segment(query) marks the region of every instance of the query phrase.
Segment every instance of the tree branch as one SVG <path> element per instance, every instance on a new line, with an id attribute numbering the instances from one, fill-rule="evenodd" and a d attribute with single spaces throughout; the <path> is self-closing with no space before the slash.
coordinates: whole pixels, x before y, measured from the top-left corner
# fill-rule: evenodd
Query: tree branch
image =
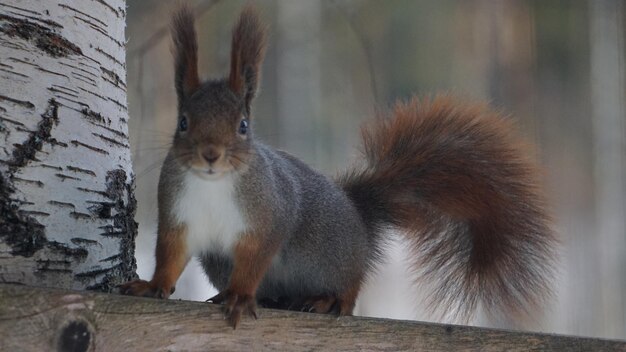
<path id="1" fill-rule="evenodd" d="M 315 351 L 322 350 L 345 351 L 458 351 L 543 351 L 547 350 L 580 351 L 626 351 L 626 342 L 620 341 L 509 331 L 463 326 L 358 317 L 337 317 L 326 315 L 261 309 L 259 320 L 245 319 L 235 331 L 225 323 L 220 306 L 198 302 L 149 299 L 89 292 L 81 292 L 0 284 L 0 350 L 13 351 L 70 350 L 74 351 L 195 350 Z"/>

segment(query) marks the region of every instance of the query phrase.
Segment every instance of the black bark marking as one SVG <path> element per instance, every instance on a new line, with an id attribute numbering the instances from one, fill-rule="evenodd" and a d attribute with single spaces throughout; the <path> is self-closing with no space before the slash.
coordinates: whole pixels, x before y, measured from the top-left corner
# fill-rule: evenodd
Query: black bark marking
<path id="1" fill-rule="evenodd" d="M 29 78 L 29 76 L 18 72 L 2 68 L 0 68 L 0 71 L 8 73 L 8 74 L 18 76 L 24 78 Z"/>
<path id="2" fill-rule="evenodd" d="M 64 170 L 60 167 L 58 166 L 55 166 L 43 163 L 40 163 L 38 166 L 40 167 L 47 168 L 59 171 L 60 171 Z"/>
<path id="3" fill-rule="evenodd" d="M 82 73 L 73 71 L 75 72 L 71 72 L 72 76 L 94 87 L 96 87 L 98 86 L 94 79 Z M 79 89 L 81 89 L 80 86 Z"/>
<path id="4" fill-rule="evenodd" d="M 68 144 L 61 142 L 55 139 L 52 139 L 49 141 L 51 145 L 58 146 L 60 146 L 66 148 L 68 147 Z"/>
<path id="5" fill-rule="evenodd" d="M 55 75 L 59 77 L 68 78 L 68 76 L 64 73 L 53 71 L 40 67 L 42 66 L 37 66 L 36 69 L 42 72 L 44 72 L 50 74 Z"/>
<path id="6" fill-rule="evenodd" d="M 19 211 L 21 215 L 30 216 L 41 216 L 46 217 L 50 216 L 50 214 L 46 212 L 31 210 L 19 210 Z"/>
<path id="7" fill-rule="evenodd" d="M 82 219 L 89 220 L 93 219 L 92 215 L 74 211 L 72 211 L 71 213 L 70 211 L 70 216 L 74 218 L 75 219 Z"/>
<path id="8" fill-rule="evenodd" d="M 61 243 L 54 241 L 48 241 L 47 246 L 55 250 L 56 252 L 63 253 L 64 256 L 70 258 L 75 258 L 80 260 L 84 260 L 88 255 L 88 251 L 84 249 L 80 248 L 71 248 Z"/>
<path id="9" fill-rule="evenodd" d="M 59 207 L 67 208 L 71 208 L 74 209 L 75 207 L 75 205 L 71 203 L 64 202 L 52 200 L 48 201 L 49 204 L 55 205 Z"/>
<path id="10" fill-rule="evenodd" d="M 114 209 L 116 213 L 113 217 L 114 221 L 114 226 L 123 232 L 123 237 L 120 241 L 120 249 L 119 253 L 122 257 L 122 272 L 130 279 L 136 277 L 136 261 L 134 256 L 135 248 L 135 240 L 137 233 L 138 225 L 134 218 L 137 204 L 134 194 L 135 182 L 134 174 L 129 179 L 125 170 L 118 169 L 107 172 L 107 187 L 106 192 L 108 196 L 115 204 Z"/>
<path id="11" fill-rule="evenodd" d="M 98 22 L 100 26 L 108 27 L 108 25 L 103 21 L 86 13 L 69 6 L 64 4 L 58 4 L 58 6 L 74 12 L 86 17 L 93 21 Z"/>
<path id="12" fill-rule="evenodd" d="M 0 14 L 0 31 L 11 37 L 17 37 L 30 42 L 34 42 L 35 46 L 52 57 L 65 57 L 71 55 L 83 55 L 80 48 L 51 29 L 42 25 L 30 21 L 23 18 L 18 18 Z"/>
<path id="13" fill-rule="evenodd" d="M 81 173 L 96 177 L 97 176 L 95 172 L 91 170 L 81 168 L 72 166 L 66 166 L 67 170 L 77 173 Z"/>
<path id="14" fill-rule="evenodd" d="M 128 139 L 128 136 L 122 132 L 119 131 L 105 126 L 99 125 L 99 126 L 108 131 L 115 134 L 116 135 L 125 139 Z M 125 122 L 123 118 L 120 118 L 120 121 Z"/>
<path id="15" fill-rule="evenodd" d="M 100 202 L 88 201 L 88 203 L 92 203 L 95 205 L 93 205 L 88 208 L 93 215 L 101 219 L 111 219 L 112 217 L 112 210 L 115 206 L 115 203 L 107 202 Z"/>
<path id="16" fill-rule="evenodd" d="M 57 96 L 58 99 L 62 99 L 78 105 L 82 107 L 88 107 L 88 105 L 82 102 L 75 100 L 69 98 L 64 96 Z M 67 105 L 59 103 L 59 105 L 60 105 L 73 110 L 76 111 L 80 111 Z"/>
<path id="17" fill-rule="evenodd" d="M 100 260 L 100 262 L 109 262 L 122 260 L 121 259 L 122 256 L 118 254 L 117 254 Z"/>
<path id="18" fill-rule="evenodd" d="M 7 4 L 3 4 L 5 3 L 1 4 L 0 5 L 11 8 L 18 11 L 29 13 L 35 15 L 40 15 L 40 13 L 35 11 L 30 10 L 19 7 L 14 6 Z"/>
<path id="19" fill-rule="evenodd" d="M 11 199 L 10 196 L 15 190 L 7 181 L 4 176 L 0 172 L 0 212 L 2 215 L 2 221 L 0 221 L 0 238 L 12 248 L 11 253 L 14 255 L 21 255 L 26 257 L 30 257 L 37 251 L 44 247 L 46 240 L 42 226 L 35 218 L 23 215 L 19 211 L 19 204 Z"/>
<path id="20" fill-rule="evenodd" d="M 99 245 L 99 242 L 94 240 L 84 238 L 80 238 L 76 237 L 71 239 L 71 242 L 76 245 Z"/>
<path id="21" fill-rule="evenodd" d="M 126 84 L 124 82 L 114 71 L 106 69 L 105 67 L 100 66 L 101 71 L 105 74 L 101 77 L 112 84 L 117 87 L 121 86 L 126 88 Z"/>
<path id="22" fill-rule="evenodd" d="M 125 69 L 125 67 L 126 67 L 124 63 L 118 60 L 113 56 L 101 49 L 101 48 L 98 47 L 94 49 L 102 55 L 107 58 L 121 67 Z"/>
<path id="23" fill-rule="evenodd" d="M 91 90 L 88 90 L 81 87 L 79 87 L 79 89 L 91 95 L 103 100 L 104 101 L 111 101 L 111 98 L 101 95 L 96 93 Z M 106 119 L 108 120 L 108 124 L 110 125 L 111 121 L 110 119 Z M 92 85 L 96 86 L 95 84 Z"/>
<path id="24" fill-rule="evenodd" d="M 75 94 L 77 97 L 77 95 L 79 92 L 77 90 L 73 89 L 69 88 L 71 87 L 61 86 L 53 84 L 52 87 L 54 87 L 58 89 L 67 91 L 69 95 L 70 94 Z M 65 65 L 65 66 L 72 67 L 74 66 L 69 65 Z M 78 69 L 80 69 L 79 67 Z"/>
<path id="25" fill-rule="evenodd" d="M 92 333 L 89 324 L 82 320 L 75 320 L 77 321 L 72 321 L 61 330 L 58 338 L 57 351 L 62 352 L 84 352 L 88 350 L 92 344 Z"/>
<path id="26" fill-rule="evenodd" d="M 111 11 L 119 18 L 121 13 L 121 15 L 125 15 L 125 11 L 121 8 L 116 9 L 112 6 L 107 3 L 103 0 L 94 0 L 97 2 L 103 5 L 109 9 Z"/>
<path id="27" fill-rule="evenodd" d="M 34 109 L 35 105 L 28 101 L 24 101 L 16 99 L 2 95 L 0 95 L 0 101 L 7 101 L 30 109 Z"/>
<path id="28" fill-rule="evenodd" d="M 137 278 L 136 272 L 136 262 L 134 256 L 135 244 L 134 240 L 137 234 L 137 223 L 133 220 L 136 208 L 136 201 L 134 197 L 134 176 L 129 181 L 125 169 L 115 169 L 106 173 L 106 188 L 104 192 L 81 188 L 77 188 L 82 191 L 102 195 L 110 201 L 91 201 L 94 205 L 88 208 L 91 213 L 90 217 L 108 220 L 114 223 L 99 227 L 105 231 L 99 235 L 118 239 L 120 246 L 119 254 L 101 260 L 102 262 L 119 261 L 117 265 L 107 268 L 102 268 L 75 274 L 74 279 L 84 282 L 97 281 L 94 285 L 87 287 L 88 290 L 95 290 L 109 292 L 113 292 L 120 283 Z"/>
<path id="29" fill-rule="evenodd" d="M 39 17 L 21 14 L 19 15 L 27 19 L 33 20 L 33 21 L 41 23 L 47 26 L 53 27 L 59 29 L 65 28 L 62 25 L 57 22 Z M 49 16 L 49 13 L 44 13 L 48 16 Z M 41 16 L 41 14 L 37 14 L 36 16 Z"/>
<path id="30" fill-rule="evenodd" d="M 72 70 L 77 70 L 82 72 L 92 77 L 92 79 L 96 79 L 98 76 L 98 75 L 90 71 L 80 67 L 66 63 L 60 62 L 60 66 L 61 65 L 68 67 Z M 88 67 L 94 69 L 90 66 L 82 65 Z M 66 87 L 65 86 L 66 89 L 71 90 L 73 90 Z M 74 90 L 73 91 L 77 93 L 79 92 L 75 90 Z"/>
<path id="31" fill-rule="evenodd" d="M 102 202 L 100 207 L 94 207 L 94 211 L 102 217 L 113 220 L 113 225 L 107 225 L 102 227 L 106 231 L 100 235 L 119 238 L 120 248 L 118 255 L 120 263 L 110 268 L 93 271 L 89 273 L 82 273 L 80 277 L 85 277 L 89 275 L 105 275 L 103 279 L 97 284 L 86 289 L 110 292 L 116 289 L 117 285 L 123 282 L 137 278 L 136 272 L 136 261 L 134 256 L 135 246 L 135 238 L 137 234 L 137 224 L 134 219 L 136 208 L 136 200 L 134 196 L 134 189 L 135 181 L 133 176 L 129 181 L 126 171 L 122 169 L 115 169 L 107 172 L 105 196 L 112 201 L 108 203 Z"/>
<path id="32" fill-rule="evenodd" d="M 80 181 L 81 179 L 76 177 L 70 176 L 61 173 L 57 173 L 54 175 L 64 181 L 67 180 L 67 179 Z"/>
<path id="33" fill-rule="evenodd" d="M 88 19 L 78 16 L 74 16 L 74 18 L 84 23 L 94 30 L 98 32 L 103 36 L 107 38 L 114 43 L 120 48 L 124 48 L 124 44 L 108 34 L 107 30 L 103 28 L 97 24 Z"/>
<path id="34" fill-rule="evenodd" d="M 17 126 L 24 127 L 26 126 L 22 123 L 8 118 L 2 117 L 0 117 L 0 120 L 16 125 Z M 0 110 L 2 110 L 4 109 L 0 107 Z"/>
<path id="35" fill-rule="evenodd" d="M 85 108 L 81 110 L 81 112 L 85 118 L 91 121 L 93 121 L 101 123 L 107 123 L 107 121 L 100 113 L 93 111 L 88 108 Z M 112 123 L 109 119 L 108 124 Z"/>
<path id="36" fill-rule="evenodd" d="M 45 113 L 41 115 L 42 119 L 38 124 L 36 131 L 32 132 L 30 137 L 23 143 L 17 145 L 12 154 L 12 159 L 7 163 L 13 168 L 12 172 L 16 169 L 24 166 L 30 161 L 35 160 L 35 154 L 42 149 L 44 142 L 56 141 L 51 136 L 52 127 L 58 123 L 58 104 L 54 99 L 50 99 Z"/>
<path id="37" fill-rule="evenodd" d="M 97 84 L 92 80 L 88 78 L 87 78 L 83 75 L 73 72 L 72 73 L 73 78 L 84 83 L 89 85 L 95 88 L 97 88 Z"/>
<path id="38" fill-rule="evenodd" d="M 86 144 L 82 142 L 76 140 L 72 140 L 71 143 L 75 146 L 81 146 L 83 147 L 102 154 L 105 155 L 109 155 L 109 152 L 103 149 Z"/>
<path id="39" fill-rule="evenodd" d="M 82 187 L 77 187 L 76 189 L 86 193 L 98 194 L 106 197 L 107 195 L 105 192 L 91 189 L 86 188 Z"/>
<path id="40" fill-rule="evenodd" d="M 79 96 L 76 94 L 65 91 L 58 88 L 53 85 L 52 87 L 46 88 L 50 91 L 54 93 L 55 93 L 55 95 L 59 94 L 63 94 L 68 95 L 74 98 L 78 98 Z"/>
<path id="41" fill-rule="evenodd" d="M 27 214 L 19 209 L 21 202 L 11 199 L 11 196 L 15 191 L 12 185 L 8 183 L 4 175 L 0 173 L 0 215 L 0 239 L 11 247 L 11 254 L 26 257 L 32 257 L 36 252 L 45 248 L 53 253 L 59 253 L 73 260 L 82 261 L 87 255 L 87 251 L 82 249 L 73 249 L 57 242 L 47 240 L 45 235 L 44 228 L 34 217 Z M 7 175 L 10 179 L 14 171 L 11 167 Z"/>
<path id="42" fill-rule="evenodd" d="M 111 138 L 98 133 L 93 133 L 91 134 L 111 144 L 124 148 L 130 148 L 130 146 L 128 145 Z"/>
<path id="43" fill-rule="evenodd" d="M 99 234 L 100 236 L 114 238 L 118 238 L 122 237 L 126 235 L 123 231 L 119 231 L 111 230 L 113 228 L 111 225 L 111 227 L 106 230 L 106 231 Z"/>
<path id="44" fill-rule="evenodd" d="M 10 180 L 15 181 L 31 184 L 40 188 L 43 188 L 44 184 L 42 181 L 37 180 L 33 180 L 25 179 L 14 176 L 12 176 Z"/>
<path id="45" fill-rule="evenodd" d="M 108 98 L 106 99 L 112 102 L 122 109 L 123 111 L 127 111 L 127 106 L 112 98 Z"/>

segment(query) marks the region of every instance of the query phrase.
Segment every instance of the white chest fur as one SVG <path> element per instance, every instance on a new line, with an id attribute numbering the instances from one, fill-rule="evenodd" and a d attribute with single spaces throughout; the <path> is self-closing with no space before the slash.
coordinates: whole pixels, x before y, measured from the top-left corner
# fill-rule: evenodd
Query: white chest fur
<path id="1" fill-rule="evenodd" d="M 209 180 L 203 179 L 189 172 L 185 177 L 182 193 L 178 195 L 174 210 L 174 216 L 181 224 L 185 224 L 187 228 L 187 247 L 190 255 L 195 256 L 206 250 L 219 251 L 230 254 L 234 245 L 247 226 L 244 218 L 235 198 L 234 177 L 229 175 L 215 180 Z"/>

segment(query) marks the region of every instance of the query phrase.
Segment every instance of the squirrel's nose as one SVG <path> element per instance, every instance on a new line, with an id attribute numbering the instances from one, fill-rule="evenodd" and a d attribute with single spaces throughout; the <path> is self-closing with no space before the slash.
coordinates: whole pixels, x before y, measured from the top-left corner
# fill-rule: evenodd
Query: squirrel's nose
<path id="1" fill-rule="evenodd" d="M 221 153 L 217 148 L 213 147 L 208 147 L 202 151 L 202 157 L 210 164 L 214 163 L 215 162 L 220 158 L 221 154 Z"/>

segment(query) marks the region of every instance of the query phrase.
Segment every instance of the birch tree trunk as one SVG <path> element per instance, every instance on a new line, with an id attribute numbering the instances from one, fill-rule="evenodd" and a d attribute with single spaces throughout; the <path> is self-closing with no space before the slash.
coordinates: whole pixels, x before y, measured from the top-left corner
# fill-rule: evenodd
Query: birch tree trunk
<path id="1" fill-rule="evenodd" d="M 126 103 L 125 30 L 125 0 L 0 0 L 0 282 L 16 282 L 31 285 L 106 290 L 135 276 L 134 245 L 136 226 L 134 219 L 135 204 L 128 138 L 128 116 Z"/>

